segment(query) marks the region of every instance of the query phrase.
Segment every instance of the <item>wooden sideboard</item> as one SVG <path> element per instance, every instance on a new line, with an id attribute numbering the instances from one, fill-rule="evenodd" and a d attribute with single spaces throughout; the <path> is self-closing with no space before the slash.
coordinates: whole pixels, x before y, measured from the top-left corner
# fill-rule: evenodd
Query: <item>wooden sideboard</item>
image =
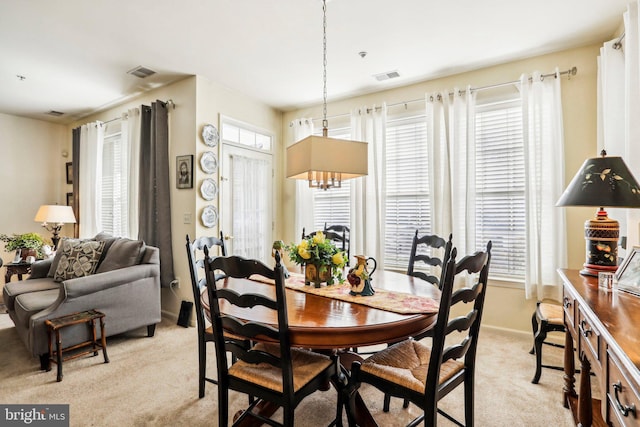
<path id="1" fill-rule="evenodd" d="M 564 365 L 565 372 L 563 394 L 565 407 L 571 408 L 576 424 L 583 427 L 596 426 L 640 426 L 640 297 L 621 291 L 608 292 L 597 288 L 597 278 L 580 275 L 578 270 L 568 270 L 562 269 L 558 271 L 564 283 L 563 300 L 566 331 Z M 578 391 L 576 394 L 574 350 L 577 350 L 580 369 Z M 592 396 L 591 380 L 596 381 L 600 391 L 599 396 Z"/>

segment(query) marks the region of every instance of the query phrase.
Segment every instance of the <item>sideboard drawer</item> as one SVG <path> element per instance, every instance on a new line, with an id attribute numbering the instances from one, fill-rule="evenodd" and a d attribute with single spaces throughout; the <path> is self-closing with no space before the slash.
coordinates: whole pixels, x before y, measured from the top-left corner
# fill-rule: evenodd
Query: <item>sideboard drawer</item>
<path id="1" fill-rule="evenodd" d="M 575 299 L 568 291 L 565 286 L 563 289 L 563 306 L 565 319 L 565 323 L 568 327 L 575 337 L 576 310 L 576 306 Z"/>
<path id="2" fill-rule="evenodd" d="M 625 370 L 615 356 L 608 352 L 609 366 L 608 384 L 607 385 L 608 417 L 613 426 L 636 427 L 640 426 L 640 396 L 637 395 L 638 385 L 632 386 Z"/>
<path id="3" fill-rule="evenodd" d="M 602 371 L 602 363 L 601 356 L 605 357 L 601 347 L 602 343 L 600 333 L 591 323 L 584 313 L 581 307 L 578 307 L 578 324 L 579 346 L 580 351 L 583 352 L 591 363 L 593 372 L 599 377 Z"/>

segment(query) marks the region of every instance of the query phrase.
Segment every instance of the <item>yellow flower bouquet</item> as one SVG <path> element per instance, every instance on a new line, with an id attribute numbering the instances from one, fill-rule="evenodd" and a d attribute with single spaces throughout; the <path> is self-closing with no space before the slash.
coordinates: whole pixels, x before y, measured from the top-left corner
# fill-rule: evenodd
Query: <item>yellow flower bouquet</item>
<path id="1" fill-rule="evenodd" d="M 305 283 L 309 284 L 313 282 L 318 288 L 321 282 L 325 282 L 329 285 L 344 282 L 343 271 L 347 261 L 345 253 L 339 250 L 331 240 L 325 238 L 324 233 L 319 231 L 312 236 L 303 240 L 298 244 L 291 244 L 286 247 L 291 261 L 299 265 L 305 265 Z"/>

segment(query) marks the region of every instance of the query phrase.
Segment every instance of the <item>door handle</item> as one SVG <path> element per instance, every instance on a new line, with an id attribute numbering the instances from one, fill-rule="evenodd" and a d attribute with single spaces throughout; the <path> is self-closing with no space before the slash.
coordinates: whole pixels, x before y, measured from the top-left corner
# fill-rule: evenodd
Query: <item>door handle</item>
<path id="1" fill-rule="evenodd" d="M 233 240 L 234 237 L 231 235 L 225 235 L 224 238 L 224 240 Z"/>

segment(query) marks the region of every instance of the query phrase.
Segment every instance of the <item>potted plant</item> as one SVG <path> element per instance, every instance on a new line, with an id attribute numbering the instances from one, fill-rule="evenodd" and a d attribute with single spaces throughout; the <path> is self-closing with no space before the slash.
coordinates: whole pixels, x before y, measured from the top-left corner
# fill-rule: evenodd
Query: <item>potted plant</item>
<path id="1" fill-rule="evenodd" d="M 14 234 L 10 236 L 6 234 L 0 234 L 0 241 L 5 242 L 5 248 L 6 252 L 19 251 L 23 260 L 25 260 L 27 256 L 34 256 L 38 258 L 43 258 L 44 254 L 42 251 L 42 247 L 47 244 L 40 234 L 36 233 L 26 233 L 22 234 Z"/>
<path id="2" fill-rule="evenodd" d="M 316 287 L 320 287 L 321 283 L 326 282 L 328 286 L 337 282 L 343 283 L 343 270 L 347 260 L 344 252 L 340 251 L 331 240 L 326 239 L 323 232 L 318 231 L 315 235 L 301 241 L 298 245 L 292 244 L 287 247 L 291 261 L 297 264 L 305 266 L 305 284 L 309 284 L 314 283 Z"/>

